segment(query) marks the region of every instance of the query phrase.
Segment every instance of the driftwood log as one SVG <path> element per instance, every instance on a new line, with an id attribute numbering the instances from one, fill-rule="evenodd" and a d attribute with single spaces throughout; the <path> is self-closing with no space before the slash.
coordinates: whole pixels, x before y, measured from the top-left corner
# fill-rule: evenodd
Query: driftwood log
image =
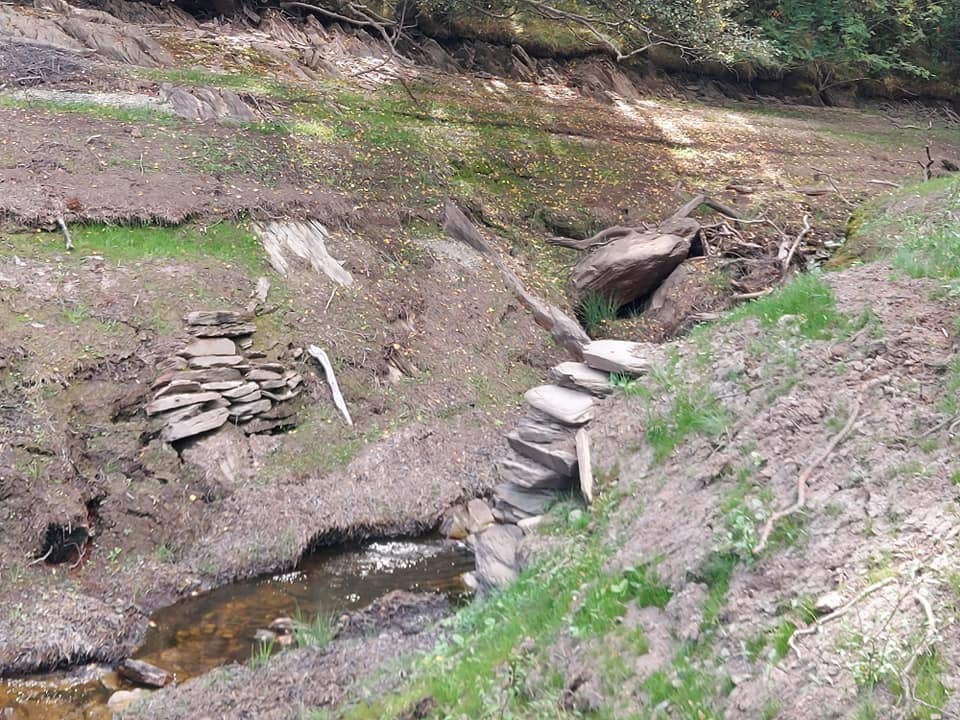
<path id="1" fill-rule="evenodd" d="M 579 361 L 583 360 L 583 346 L 590 342 L 590 338 L 576 321 L 554 306 L 549 304 L 527 291 L 519 277 L 509 269 L 476 228 L 456 205 L 448 200 L 445 209 L 444 230 L 452 237 L 468 245 L 491 260 L 504 278 L 505 283 L 518 299 L 532 314 L 537 324 L 547 330 L 558 344 L 569 352 L 572 357 Z"/>

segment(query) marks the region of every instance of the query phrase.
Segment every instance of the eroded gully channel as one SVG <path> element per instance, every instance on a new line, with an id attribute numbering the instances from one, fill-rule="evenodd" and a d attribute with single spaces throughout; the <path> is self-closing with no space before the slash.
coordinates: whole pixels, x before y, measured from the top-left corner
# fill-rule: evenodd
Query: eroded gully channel
<path id="1" fill-rule="evenodd" d="M 175 674 L 178 683 L 224 664 L 248 661 L 257 646 L 253 634 L 279 617 L 302 617 L 308 620 L 319 614 L 334 615 L 363 607 L 392 590 L 414 590 L 443 593 L 458 598 L 465 592 L 460 576 L 473 568 L 473 558 L 461 544 L 434 539 L 409 541 L 386 541 L 325 548 L 304 557 L 295 570 L 238 582 L 186 599 L 153 614 L 145 640 L 132 657 L 145 660 Z M 0 718 L 19 720 L 49 720 L 57 718 L 96 720 L 112 717 L 106 703 L 113 691 L 132 688 L 106 666 L 90 665 L 64 672 L 0 681 Z"/>

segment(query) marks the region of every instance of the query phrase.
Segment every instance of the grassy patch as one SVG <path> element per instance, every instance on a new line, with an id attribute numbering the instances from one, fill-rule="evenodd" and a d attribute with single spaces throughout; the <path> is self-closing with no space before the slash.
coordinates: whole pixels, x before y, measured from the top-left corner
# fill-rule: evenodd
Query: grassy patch
<path id="1" fill-rule="evenodd" d="M 670 588 L 662 583 L 650 567 L 629 568 L 618 577 L 605 577 L 591 588 L 573 617 L 571 625 L 571 635 L 580 638 L 598 637 L 608 633 L 625 613 L 629 602 L 634 601 L 638 607 L 651 607 L 664 608 L 672 596 Z"/>
<path id="2" fill-rule="evenodd" d="M 78 252 L 84 254 L 97 254 L 112 262 L 131 262 L 146 259 L 189 259 L 201 257 L 213 257 L 242 266 L 253 273 L 262 273 L 267 267 L 262 247 L 251 231 L 241 224 L 222 223 L 205 228 L 193 225 L 167 227 L 153 226 L 122 226 L 82 225 L 72 229 L 73 240 Z M 60 234 L 38 233 L 30 235 L 11 236 L 10 240 L 18 250 L 57 253 L 63 253 L 63 239 Z"/>
<path id="3" fill-rule="evenodd" d="M 118 121 L 133 124 L 171 125 L 177 123 L 172 111 L 161 108 L 120 106 L 96 103 L 81 99 L 73 100 L 68 99 L 56 100 L 33 98 L 14 98 L 7 96 L 0 96 L 0 108 L 41 110 L 52 113 L 72 113 L 85 115 L 101 119 Z"/>
<path id="4" fill-rule="evenodd" d="M 644 689 L 648 695 L 650 711 L 646 716 L 657 720 L 671 718 L 695 718 L 699 720 L 719 720 L 725 716 L 718 702 L 718 698 L 729 694 L 733 686 L 728 678 L 710 671 L 698 665 L 690 656 L 691 648 L 684 647 L 677 653 L 669 669 L 653 672 L 644 683 Z"/>
<path id="5" fill-rule="evenodd" d="M 818 273 L 803 273 L 794 278 L 789 284 L 762 298 L 738 307 L 727 316 L 727 322 L 735 322 L 747 317 L 755 317 L 766 328 L 793 326 L 798 334 L 808 339 L 824 339 L 833 337 L 849 327 L 850 320 L 837 311 L 832 290 Z"/>
<path id="6" fill-rule="evenodd" d="M 723 433 L 731 419 L 730 414 L 707 386 L 680 374 L 675 357 L 672 362 L 652 370 L 646 377 L 626 382 L 616 379 L 611 380 L 629 397 L 639 397 L 646 402 L 646 440 L 653 452 L 655 462 L 662 462 L 683 442 L 691 435 L 699 434 L 715 437 Z"/>

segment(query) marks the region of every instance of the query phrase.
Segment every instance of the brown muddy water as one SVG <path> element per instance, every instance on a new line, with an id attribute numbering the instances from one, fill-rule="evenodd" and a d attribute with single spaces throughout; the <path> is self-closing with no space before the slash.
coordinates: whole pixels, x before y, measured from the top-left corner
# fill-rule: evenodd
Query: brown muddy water
<path id="1" fill-rule="evenodd" d="M 224 664 L 248 661 L 256 648 L 252 634 L 278 617 L 299 617 L 309 621 L 318 614 L 333 615 L 363 607 L 386 593 L 396 589 L 444 593 L 457 600 L 465 595 L 461 574 L 473 569 L 473 558 L 461 545 L 438 540 L 374 542 L 320 550 L 304 558 L 297 569 L 239 582 L 185 599 L 154 614 L 144 642 L 132 655 L 174 673 L 178 683 Z M 112 691 L 132 688 L 104 665 L 89 665 L 67 671 L 0 681 L 0 717 L 4 720 L 99 720 L 112 717 L 106 705 Z"/>

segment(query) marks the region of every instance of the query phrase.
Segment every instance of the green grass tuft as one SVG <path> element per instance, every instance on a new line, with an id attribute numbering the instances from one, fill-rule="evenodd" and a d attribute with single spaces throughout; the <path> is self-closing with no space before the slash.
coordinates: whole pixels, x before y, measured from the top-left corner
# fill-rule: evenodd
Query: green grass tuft
<path id="1" fill-rule="evenodd" d="M 293 630 L 294 641 L 298 647 L 315 647 L 324 648 L 331 642 L 336 633 L 335 618 L 331 615 L 319 613 L 311 620 L 306 620 L 298 613 Z"/>
<path id="2" fill-rule="evenodd" d="M 619 307 L 616 301 L 599 294 L 593 293 L 586 296 L 577 308 L 577 316 L 583 326 L 588 333 L 593 332 L 605 324 L 616 319 Z"/>
<path id="3" fill-rule="evenodd" d="M 799 275 L 788 284 L 769 295 L 739 307 L 726 317 L 729 322 L 739 321 L 746 317 L 756 317 L 764 327 L 775 327 L 784 324 L 783 318 L 790 316 L 799 334 L 808 339 L 823 339 L 835 336 L 846 324 L 846 318 L 837 311 L 832 290 L 819 273 L 804 273 Z"/>

